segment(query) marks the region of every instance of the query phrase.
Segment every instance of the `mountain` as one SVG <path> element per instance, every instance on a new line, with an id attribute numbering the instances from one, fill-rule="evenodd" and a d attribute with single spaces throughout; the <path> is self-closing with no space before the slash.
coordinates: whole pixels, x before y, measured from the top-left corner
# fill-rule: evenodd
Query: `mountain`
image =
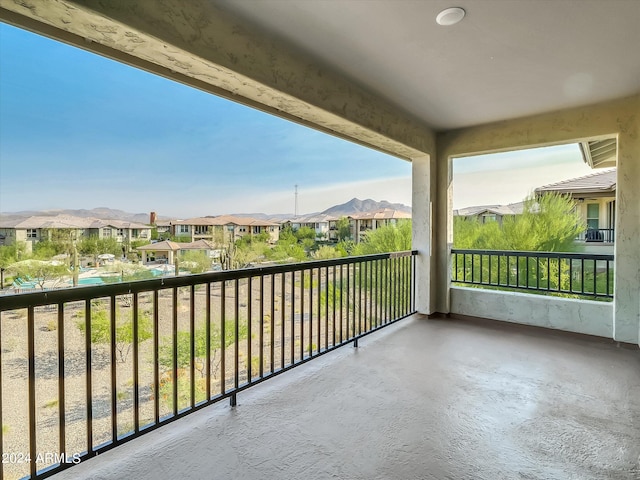
<path id="1" fill-rule="evenodd" d="M 68 209 L 33 211 L 7 212 L 0 214 L 0 220 L 4 223 L 17 223 L 31 216 L 55 216 L 61 214 L 82 217 L 89 217 L 107 220 L 118 220 L 148 224 L 150 219 L 148 213 L 131 213 L 116 209 L 103 207 L 90 209 Z M 411 213 L 411 208 L 403 204 L 368 199 L 364 200 L 355 198 L 343 204 L 333 206 L 320 213 L 338 217 L 357 213 L 370 212 L 385 209 L 398 210 Z M 234 214 L 234 216 L 245 217 L 275 221 L 292 218 L 294 214 L 269 214 L 259 213 L 243 214 Z M 157 220 L 170 220 L 171 217 L 157 216 Z M 318 215 L 314 213 L 306 213 L 302 216 Z"/>
<path id="2" fill-rule="evenodd" d="M 25 211 L 5 213 L 1 214 L 2 221 L 13 220 L 18 220 L 25 219 L 31 216 L 55 216 L 60 214 L 86 218 L 89 217 L 110 220 L 119 220 L 145 224 L 149 223 L 150 218 L 148 213 L 131 213 L 116 209 L 112 209 L 104 207 L 89 209 L 66 209 L 35 211 Z M 157 216 L 159 220 L 168 219 L 168 217 Z"/>
<path id="3" fill-rule="evenodd" d="M 344 204 L 332 206 L 321 213 L 334 216 L 344 216 L 356 213 L 370 212 L 385 209 L 399 210 L 404 212 L 411 213 L 411 207 L 398 203 L 391 203 L 385 200 L 377 201 L 370 199 L 362 200 L 354 198 Z"/>

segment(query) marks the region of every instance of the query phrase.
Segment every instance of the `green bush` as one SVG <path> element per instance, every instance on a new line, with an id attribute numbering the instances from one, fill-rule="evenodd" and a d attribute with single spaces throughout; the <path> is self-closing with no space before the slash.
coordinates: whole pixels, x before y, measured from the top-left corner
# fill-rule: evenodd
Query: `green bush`
<path id="1" fill-rule="evenodd" d="M 133 343 L 133 323 L 132 319 L 122 319 L 118 309 L 116 311 L 116 319 L 115 338 L 116 348 L 121 362 L 125 363 Z M 102 309 L 97 309 L 91 311 L 91 342 L 98 344 L 107 344 L 111 342 L 111 319 L 110 312 Z M 148 314 L 143 312 L 138 315 L 138 344 L 153 337 L 153 324 Z M 83 317 L 75 323 L 82 333 L 86 333 L 86 323 Z M 78 312 L 77 316 L 82 317 L 85 315 L 81 312 Z"/>

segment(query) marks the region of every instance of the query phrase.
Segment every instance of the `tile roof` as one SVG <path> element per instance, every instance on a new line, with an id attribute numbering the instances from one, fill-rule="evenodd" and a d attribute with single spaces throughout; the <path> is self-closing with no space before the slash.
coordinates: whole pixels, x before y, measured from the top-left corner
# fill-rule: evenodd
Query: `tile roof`
<path id="1" fill-rule="evenodd" d="M 167 251 L 190 250 L 215 250 L 214 246 L 205 240 L 199 240 L 192 242 L 175 242 L 167 240 L 165 241 L 149 244 L 138 247 L 137 250 L 146 251 Z"/>
<path id="2" fill-rule="evenodd" d="M 374 220 L 397 219 L 411 219 L 411 214 L 400 210 L 388 209 L 383 209 L 378 211 L 354 213 L 348 216 L 349 217 L 358 220 L 363 220 L 370 219 Z"/>
<path id="3" fill-rule="evenodd" d="M 454 216 L 475 216 L 487 213 L 498 215 L 511 215 L 520 214 L 523 212 L 524 202 L 518 202 L 506 205 L 489 205 L 473 206 L 455 210 L 454 211 Z"/>
<path id="4" fill-rule="evenodd" d="M 105 220 L 92 217 L 81 217 L 63 214 L 53 216 L 46 216 L 42 215 L 32 216 L 25 219 L 10 226 L 6 226 L 3 228 L 30 229 L 46 228 L 65 229 L 90 229 L 101 228 L 110 226 L 114 228 L 143 229 L 152 228 L 144 224 L 118 220 Z"/>
<path id="5" fill-rule="evenodd" d="M 598 193 L 615 192 L 616 188 L 616 169 L 613 168 L 584 176 L 542 186 L 535 189 L 536 193 L 552 192 L 565 193 Z"/>
<path id="6" fill-rule="evenodd" d="M 137 246 L 137 250 L 146 251 L 177 251 L 181 249 L 181 244 L 168 240 L 164 241 L 145 245 L 138 247 Z"/>
<path id="7" fill-rule="evenodd" d="M 219 215 L 221 216 L 209 217 L 197 217 L 173 222 L 173 225 L 183 225 L 206 226 L 223 226 L 232 224 L 242 226 L 274 226 L 278 225 L 277 223 L 265 220 L 261 220 L 250 217 L 241 217 L 230 215 Z"/>

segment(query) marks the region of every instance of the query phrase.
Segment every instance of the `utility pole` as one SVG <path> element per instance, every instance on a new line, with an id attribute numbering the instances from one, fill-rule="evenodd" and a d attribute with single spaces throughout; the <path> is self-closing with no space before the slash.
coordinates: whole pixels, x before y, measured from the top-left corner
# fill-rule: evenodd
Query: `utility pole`
<path id="1" fill-rule="evenodd" d="M 294 217 L 297 217 L 298 215 L 298 186 L 296 183 L 295 188 L 295 192 L 294 197 L 295 195 L 294 212 Z"/>

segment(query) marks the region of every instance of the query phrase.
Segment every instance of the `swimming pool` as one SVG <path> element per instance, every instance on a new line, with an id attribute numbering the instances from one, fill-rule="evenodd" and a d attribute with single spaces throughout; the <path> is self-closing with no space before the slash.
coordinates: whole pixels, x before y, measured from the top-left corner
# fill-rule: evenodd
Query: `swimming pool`
<path id="1" fill-rule="evenodd" d="M 89 277 L 85 278 L 82 278 L 78 280 L 78 285 L 99 285 L 104 284 L 104 282 L 101 277 Z"/>

